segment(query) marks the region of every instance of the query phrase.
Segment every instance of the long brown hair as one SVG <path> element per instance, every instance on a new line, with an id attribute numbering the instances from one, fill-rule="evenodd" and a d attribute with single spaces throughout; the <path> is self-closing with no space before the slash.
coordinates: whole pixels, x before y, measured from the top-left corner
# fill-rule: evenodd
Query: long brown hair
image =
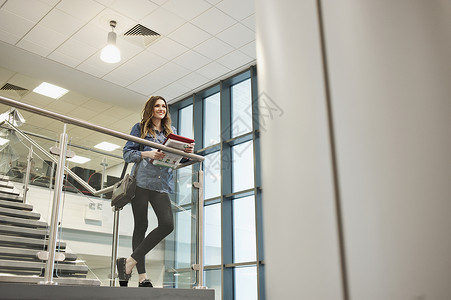
<path id="1" fill-rule="evenodd" d="M 147 101 L 144 107 L 142 112 L 141 129 L 141 138 L 145 138 L 148 132 L 154 139 L 156 136 L 154 125 L 152 122 L 153 113 L 155 104 L 157 100 L 163 100 L 166 106 L 166 114 L 164 118 L 163 118 L 161 122 L 165 136 L 167 136 L 171 133 L 173 133 L 171 126 L 171 119 L 168 106 L 166 100 L 161 96 L 151 96 Z"/>

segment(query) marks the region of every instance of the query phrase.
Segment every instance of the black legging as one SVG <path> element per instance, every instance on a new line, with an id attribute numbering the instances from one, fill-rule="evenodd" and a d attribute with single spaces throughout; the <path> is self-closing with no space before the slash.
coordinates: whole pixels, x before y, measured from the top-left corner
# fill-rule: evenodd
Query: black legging
<path id="1" fill-rule="evenodd" d="M 173 217 L 170 200 L 168 194 L 136 187 L 135 196 L 131 202 L 134 218 L 134 228 L 132 242 L 133 252 L 130 256 L 137 261 L 137 266 L 138 274 L 146 273 L 145 264 L 145 255 L 152 249 L 162 240 L 173 231 L 174 227 L 173 221 Z M 154 229 L 144 238 L 148 225 L 148 202 L 150 202 L 158 220 L 158 226 Z"/>

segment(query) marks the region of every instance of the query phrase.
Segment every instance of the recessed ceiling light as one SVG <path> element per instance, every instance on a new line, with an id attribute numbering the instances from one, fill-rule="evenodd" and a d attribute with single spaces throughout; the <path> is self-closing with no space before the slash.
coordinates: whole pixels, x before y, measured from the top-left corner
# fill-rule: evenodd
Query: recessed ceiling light
<path id="1" fill-rule="evenodd" d="M 37 87 L 32 91 L 34 92 L 55 99 L 57 99 L 61 97 L 68 92 L 68 90 L 52 84 L 45 82 L 43 82 Z"/>
<path id="2" fill-rule="evenodd" d="M 121 147 L 121 146 L 107 142 L 102 142 L 94 146 L 95 148 L 107 151 L 113 151 Z"/>
<path id="3" fill-rule="evenodd" d="M 91 160 L 92 159 L 80 156 L 75 155 L 74 157 L 67 159 L 69 161 L 80 164 L 83 164 Z"/>
<path id="4" fill-rule="evenodd" d="M 2 146 L 8 143 L 10 141 L 8 139 L 0 138 L 0 146 Z"/>

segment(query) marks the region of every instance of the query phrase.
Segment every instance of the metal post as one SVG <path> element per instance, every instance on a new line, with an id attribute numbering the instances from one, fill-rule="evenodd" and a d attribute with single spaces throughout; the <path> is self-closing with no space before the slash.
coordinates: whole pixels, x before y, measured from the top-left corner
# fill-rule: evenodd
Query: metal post
<path id="1" fill-rule="evenodd" d="M 205 289 L 204 282 L 204 274 L 203 251 L 203 236 L 204 228 L 203 230 L 204 220 L 203 222 L 204 216 L 204 206 L 203 183 L 203 178 L 202 163 L 200 163 L 198 174 L 198 182 L 194 183 L 194 187 L 198 189 L 198 194 L 197 217 L 197 230 L 198 228 L 197 237 L 197 251 L 198 255 L 197 259 L 197 263 L 194 269 L 197 273 L 197 285 L 193 288 L 200 289 Z"/>
<path id="2" fill-rule="evenodd" d="M 31 167 L 33 159 L 33 147 L 34 146 L 30 145 L 29 153 L 27 159 L 27 168 L 25 176 L 23 190 L 24 188 L 23 197 L 23 203 L 26 203 L 27 193 L 29 188 L 28 187 L 29 182 L 30 178 Z"/>
<path id="3" fill-rule="evenodd" d="M 117 254 L 118 242 L 119 222 L 119 215 L 120 209 L 118 210 L 114 208 L 113 207 L 114 211 L 113 232 L 112 254 L 111 267 L 111 271 L 110 286 L 112 287 L 116 286 L 116 279 L 115 281 L 116 275 L 116 264 Z"/>
<path id="4" fill-rule="evenodd" d="M 64 167 L 66 158 L 67 144 L 66 124 L 64 123 L 63 132 L 60 136 L 60 145 L 59 159 L 56 172 L 55 179 L 55 185 L 53 201 L 52 213 L 51 217 L 49 239 L 47 248 L 49 255 L 46 266 L 44 277 L 44 284 L 58 284 L 53 281 L 53 274 L 57 239 L 58 227 L 59 213 L 59 209 L 62 193 L 63 182 L 64 174 Z"/>
<path id="5" fill-rule="evenodd" d="M 104 188 L 104 184 L 106 176 L 106 167 L 108 166 L 106 158 L 106 156 L 105 155 L 101 164 L 103 167 L 101 179 L 101 185 L 100 189 L 103 190 Z M 102 195 L 101 193 L 100 198 L 104 198 L 105 197 L 103 193 Z"/>

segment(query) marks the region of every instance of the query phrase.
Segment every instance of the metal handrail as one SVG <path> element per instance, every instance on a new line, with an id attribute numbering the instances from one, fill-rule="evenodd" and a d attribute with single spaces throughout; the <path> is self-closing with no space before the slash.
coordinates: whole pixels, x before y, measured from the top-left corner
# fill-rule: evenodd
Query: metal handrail
<path id="1" fill-rule="evenodd" d="M 21 102 L 1 96 L 0 97 L 0 103 L 18 108 L 63 122 L 65 123 L 74 125 L 112 136 L 122 139 L 153 147 L 153 148 L 184 156 L 193 160 L 176 167 L 179 168 L 192 164 L 203 161 L 204 157 L 195 154 L 189 153 L 169 147 L 124 133 L 104 127 L 82 120 L 70 117 L 54 112 Z"/>

